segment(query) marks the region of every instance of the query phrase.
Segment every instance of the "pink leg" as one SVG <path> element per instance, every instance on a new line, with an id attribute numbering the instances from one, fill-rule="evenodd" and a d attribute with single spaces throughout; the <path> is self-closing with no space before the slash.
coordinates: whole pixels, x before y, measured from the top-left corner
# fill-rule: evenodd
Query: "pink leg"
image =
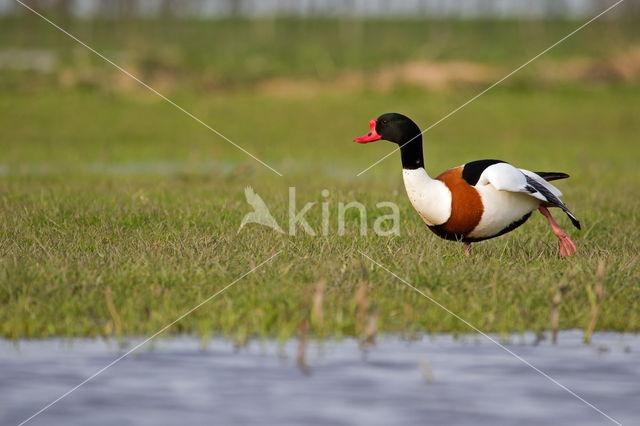
<path id="1" fill-rule="evenodd" d="M 555 235 L 558 237 L 559 241 L 560 257 L 566 258 L 571 255 L 575 253 L 577 249 L 575 244 L 565 232 L 561 229 L 557 223 L 553 218 L 551 214 L 547 208 L 542 206 L 537 210 L 546 217 L 550 224 Z"/>
<path id="2" fill-rule="evenodd" d="M 466 257 L 470 257 L 471 255 L 471 243 L 469 242 L 464 242 L 464 252 Z"/>

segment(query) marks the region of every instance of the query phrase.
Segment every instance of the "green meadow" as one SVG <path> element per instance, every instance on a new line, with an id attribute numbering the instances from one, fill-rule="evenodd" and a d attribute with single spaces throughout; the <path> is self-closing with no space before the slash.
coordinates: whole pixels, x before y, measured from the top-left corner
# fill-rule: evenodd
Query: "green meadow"
<path id="1" fill-rule="evenodd" d="M 640 58 L 640 32 L 632 22 L 604 20 L 593 24 L 425 134 L 425 158 L 430 175 L 472 160 L 495 157 L 534 171 L 564 171 L 572 178 L 557 182 L 564 200 L 584 225 L 578 232 L 560 211 L 554 215 L 575 241 L 579 252 L 568 260 L 559 259 L 556 239 L 542 216 L 535 213 L 526 225 L 503 237 L 474 245 L 473 257 L 465 258 L 460 244 L 440 240 L 425 227 L 406 199 L 397 152 L 360 176 L 356 175 L 394 148 L 387 142 L 359 146 L 350 140 L 366 132 L 368 120 L 391 110 L 409 115 L 424 129 L 581 24 L 577 22 L 351 21 L 76 21 L 60 18 L 59 24 L 163 93 L 172 100 L 283 174 L 279 176 L 40 20 L 23 18 L 0 21 L 0 51 L 48 57 L 53 65 L 0 68 L 0 335 L 13 339 L 58 336 L 116 336 L 152 334 L 278 252 L 274 258 L 172 326 L 167 332 L 230 337 L 240 343 L 254 337 L 287 338 L 302 334 L 327 338 L 355 336 L 370 340 L 376 333 L 469 332 L 469 327 L 364 257 L 364 253 L 479 329 L 499 333 L 573 328 L 635 332 L 640 331 L 640 143 Z M 239 225 L 250 210 L 243 192 L 249 185 L 261 196 L 281 226 L 287 228 L 288 187 L 296 187 L 298 207 L 316 201 L 305 218 L 319 235 L 286 235 L 256 224 Z M 440 85 L 403 77 L 383 84 L 384 70 L 406 63 L 428 61 L 430 71 L 451 62 L 488 67 L 498 76 L 463 76 Z M 375 205 L 387 200 L 400 207 L 400 235 L 379 236 L 372 232 L 374 220 L 390 211 Z M 357 211 L 347 213 L 345 235 L 338 234 L 338 204 L 359 201 L 367 207 L 368 234 L 360 235 Z M 328 205 L 330 233 L 322 235 L 322 203 Z"/>

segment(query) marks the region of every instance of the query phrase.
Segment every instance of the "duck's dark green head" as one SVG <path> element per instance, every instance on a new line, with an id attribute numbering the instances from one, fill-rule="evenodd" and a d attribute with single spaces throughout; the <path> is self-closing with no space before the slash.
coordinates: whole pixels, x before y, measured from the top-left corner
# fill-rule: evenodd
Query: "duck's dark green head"
<path id="1" fill-rule="evenodd" d="M 370 131 L 365 135 L 354 139 L 355 142 L 362 143 L 368 143 L 380 140 L 386 140 L 401 145 L 413 139 L 421 133 L 420 129 L 411 119 L 404 115 L 397 113 L 384 113 L 376 119 L 369 122 Z"/>

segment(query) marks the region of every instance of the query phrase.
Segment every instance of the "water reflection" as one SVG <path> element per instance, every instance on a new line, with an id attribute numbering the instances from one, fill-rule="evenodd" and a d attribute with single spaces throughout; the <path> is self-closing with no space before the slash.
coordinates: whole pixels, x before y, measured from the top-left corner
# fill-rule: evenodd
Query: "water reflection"
<path id="1" fill-rule="evenodd" d="M 608 425 L 607 419 L 496 346 L 475 335 L 455 339 L 450 336 L 424 337 L 415 341 L 407 341 L 395 336 L 382 337 L 364 352 L 356 340 L 310 342 L 306 349 L 306 374 L 297 369 L 298 341 L 289 341 L 281 348 L 274 342 L 254 342 L 239 350 L 229 340 L 215 339 L 203 347 L 196 337 L 182 336 L 156 342 L 117 364 L 33 420 L 32 424 L 62 425 L 165 424 L 331 425 L 454 424 L 458 425 L 535 424 Z M 546 340 L 535 344 L 535 335 L 511 336 L 508 347 L 622 423 L 631 425 L 640 418 L 637 402 L 640 398 L 640 335 L 596 333 L 590 346 L 581 344 L 582 334 L 576 331 L 560 332 L 559 344 L 555 347 Z M 53 339 L 0 343 L 0 424 L 17 424 L 110 362 L 127 349 L 111 341 L 77 340 L 69 342 Z"/>

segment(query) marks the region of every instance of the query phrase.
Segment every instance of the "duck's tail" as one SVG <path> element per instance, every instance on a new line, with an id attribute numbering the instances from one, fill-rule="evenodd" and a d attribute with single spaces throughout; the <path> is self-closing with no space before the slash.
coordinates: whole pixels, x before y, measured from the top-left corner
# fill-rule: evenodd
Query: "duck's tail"
<path id="1" fill-rule="evenodd" d="M 560 172 L 534 172 L 538 175 L 547 181 L 550 181 L 564 179 L 571 177 L 568 174 Z"/>

